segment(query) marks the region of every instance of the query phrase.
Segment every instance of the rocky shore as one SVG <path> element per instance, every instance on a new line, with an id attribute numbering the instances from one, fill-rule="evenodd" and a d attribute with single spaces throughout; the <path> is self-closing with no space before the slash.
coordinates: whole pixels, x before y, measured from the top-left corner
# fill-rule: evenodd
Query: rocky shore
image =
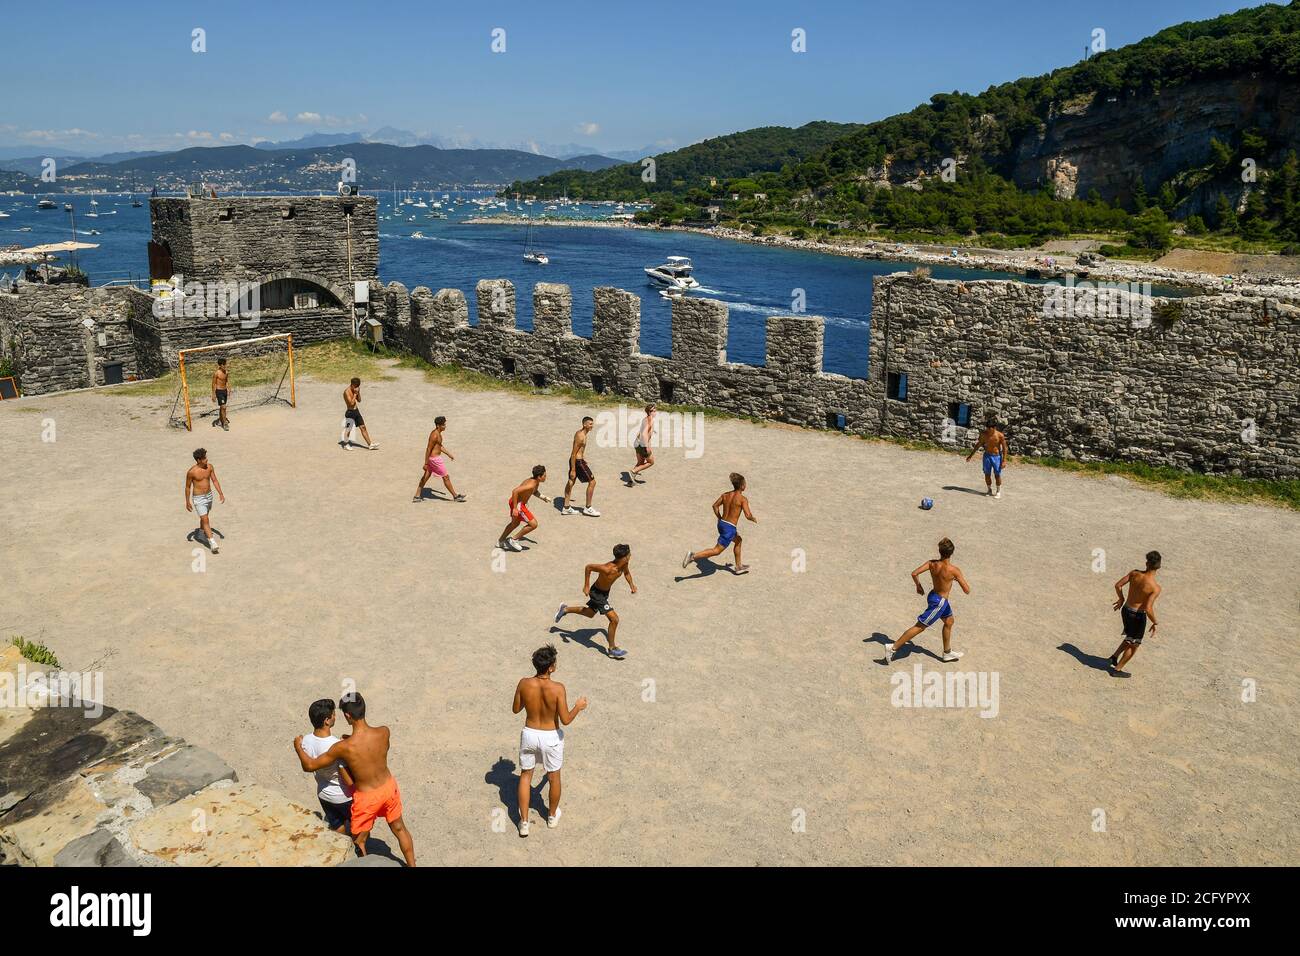
<path id="1" fill-rule="evenodd" d="M 1149 263 L 1105 259 L 1081 266 L 1078 254 L 1048 252 L 1041 250 L 997 250 L 968 247 L 940 247 L 881 241 L 826 242 L 779 235 L 755 236 L 743 230 L 726 227 L 659 226 L 619 220 L 568 219 L 561 217 L 533 218 L 504 214 L 469 218 L 466 224 L 565 226 L 686 232 L 747 243 L 858 258 L 1015 273 L 1062 279 L 1071 274 L 1078 281 L 1117 283 L 1149 283 L 1156 285 L 1180 287 L 1205 294 L 1228 293 L 1300 301 L 1300 279 L 1279 273 L 1262 273 L 1229 277 L 1208 273 L 1168 268 Z"/>

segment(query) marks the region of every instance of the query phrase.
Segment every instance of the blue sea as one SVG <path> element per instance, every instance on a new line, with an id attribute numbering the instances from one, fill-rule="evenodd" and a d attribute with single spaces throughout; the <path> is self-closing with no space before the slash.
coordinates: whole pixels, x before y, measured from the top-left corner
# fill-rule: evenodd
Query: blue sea
<path id="1" fill-rule="evenodd" d="M 380 194 L 380 277 L 385 283 L 396 280 L 409 287 L 458 288 L 465 292 L 473 314 L 474 290 L 479 278 L 507 278 L 517 285 L 519 327 L 532 328 L 532 284 L 539 281 L 565 283 L 573 289 L 573 327 L 578 335 L 591 335 L 593 287 L 616 286 L 642 295 L 641 351 L 664 356 L 670 352 L 670 303 L 649 285 L 643 270 L 673 255 L 691 256 L 701 288 L 691 294 L 716 299 L 729 305 L 728 359 L 760 366 L 764 362 L 766 317 L 791 313 L 796 290 L 803 290 L 806 313 L 825 317 L 825 370 L 858 377 L 866 375 L 873 277 L 910 268 L 907 263 L 870 261 L 819 253 L 767 247 L 691 233 L 554 225 L 533 227 L 531 245 L 549 255 L 549 265 L 530 264 L 521 259 L 529 237 L 526 225 L 467 225 L 464 219 L 503 212 L 442 198 L 479 197 L 486 193 L 438 191 L 410 195 L 427 203 L 442 201 L 449 219 L 429 219 L 432 210 L 403 205 L 390 194 Z M 98 243 L 99 248 L 78 253 L 77 262 L 94 283 L 148 278 L 146 244 L 150 236 L 148 205 L 133 209 L 128 195 L 57 195 L 58 210 L 38 211 L 33 196 L 0 196 L 0 246 L 44 244 L 72 239 L 71 217 L 62 204 L 73 204 L 78 241 Z M 1014 274 L 932 266 L 935 278 L 1025 278 Z M 610 206 L 579 206 L 545 213 L 586 218 L 606 217 L 614 211 Z M 541 203 L 523 209 L 542 215 Z M 18 269 L 0 265 L 0 276 Z M 513 201 L 508 212 L 519 214 Z"/>

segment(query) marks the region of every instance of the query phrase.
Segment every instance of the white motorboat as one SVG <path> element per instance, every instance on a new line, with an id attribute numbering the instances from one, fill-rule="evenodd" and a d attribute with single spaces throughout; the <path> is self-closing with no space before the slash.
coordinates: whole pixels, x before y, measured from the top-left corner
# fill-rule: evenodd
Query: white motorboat
<path id="1" fill-rule="evenodd" d="M 692 275 L 693 265 L 690 258 L 681 256 L 669 256 L 662 265 L 643 269 L 652 284 L 682 291 L 698 288 L 700 284 Z"/>
<path id="2" fill-rule="evenodd" d="M 37 209 L 43 210 L 56 209 L 58 208 L 58 204 L 52 200 L 48 199 L 40 199 L 37 204 Z"/>

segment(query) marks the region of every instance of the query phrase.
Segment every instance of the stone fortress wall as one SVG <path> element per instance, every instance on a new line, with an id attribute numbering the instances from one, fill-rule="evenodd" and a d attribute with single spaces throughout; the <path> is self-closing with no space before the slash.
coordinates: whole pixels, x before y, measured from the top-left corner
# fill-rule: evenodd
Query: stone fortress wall
<path id="1" fill-rule="evenodd" d="M 1120 459 L 1201 471 L 1265 478 L 1300 477 L 1300 308 L 1273 300 L 1224 295 L 1149 300 L 1151 317 L 1141 318 L 1141 299 L 1121 291 L 1099 309 L 1074 301 L 1069 315 L 1054 314 L 1053 287 L 1000 280 L 937 281 L 902 273 L 875 279 L 868 379 L 856 379 L 822 371 L 823 321 L 813 316 L 769 316 L 764 366 L 733 363 L 726 359 L 728 309 L 718 301 L 685 297 L 673 301 L 670 358 L 639 352 L 640 299 L 615 288 L 595 288 L 592 338 L 572 334 L 570 288 L 542 282 L 534 288 L 534 329 L 516 328 L 514 286 L 506 280 L 480 280 L 475 295 L 476 324 L 469 324 L 469 304 L 460 290 L 371 286 L 371 312 L 384 323 L 386 340 L 438 364 L 449 363 L 538 386 L 567 385 L 654 401 L 708 406 L 737 414 L 801 425 L 968 447 L 986 418 L 993 415 L 1008 429 L 1014 453 L 1082 460 Z"/>

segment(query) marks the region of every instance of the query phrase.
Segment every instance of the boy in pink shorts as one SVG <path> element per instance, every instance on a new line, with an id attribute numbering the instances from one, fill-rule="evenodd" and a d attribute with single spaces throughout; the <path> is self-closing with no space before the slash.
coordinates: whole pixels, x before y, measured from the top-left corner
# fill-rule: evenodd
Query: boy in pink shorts
<path id="1" fill-rule="evenodd" d="M 467 497 L 456 492 L 449 477 L 443 454 L 447 459 L 455 460 L 455 456 L 444 446 L 443 439 L 446 423 L 446 416 L 438 416 L 435 420 L 435 427 L 430 433 L 426 447 L 425 462 L 422 477 L 412 502 L 420 502 L 423 498 L 423 490 L 430 477 L 439 476 L 455 502 L 464 502 Z"/>

